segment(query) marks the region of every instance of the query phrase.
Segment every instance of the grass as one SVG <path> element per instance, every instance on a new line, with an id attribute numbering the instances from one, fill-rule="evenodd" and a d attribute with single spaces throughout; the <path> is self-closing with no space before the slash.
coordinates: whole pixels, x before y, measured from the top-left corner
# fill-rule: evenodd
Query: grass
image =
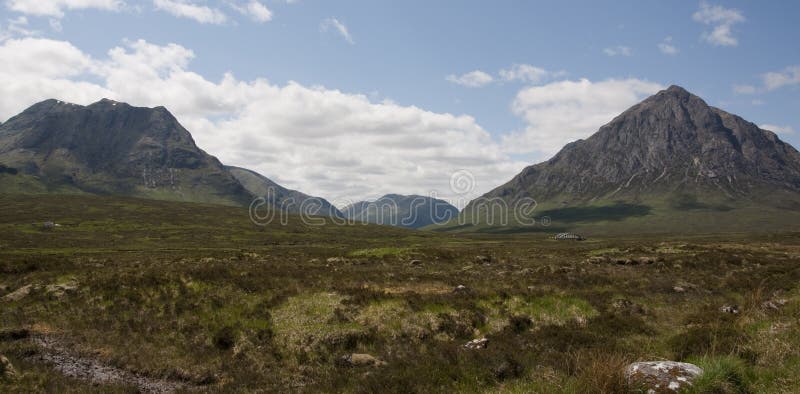
<path id="1" fill-rule="evenodd" d="M 462 234 L 423 232 L 371 225 L 309 227 L 294 219 L 286 225 L 254 226 L 242 208 L 91 196 L 0 196 L 0 297 L 30 283 L 34 290 L 20 301 L 0 301 L 0 332 L 24 328 L 54 337 L 72 352 L 151 377 L 165 377 L 203 386 L 214 392 L 286 391 L 299 392 L 626 392 L 621 370 L 632 361 L 671 359 L 696 363 L 708 371 L 694 387 L 697 392 L 751 392 L 780 393 L 800 391 L 800 233 L 595 237 L 585 242 L 555 242 L 546 234 Z M 0 392 L 131 392 L 131 387 L 98 386 L 65 377 L 30 357 L 44 351 L 28 340 L 0 334 L 0 353 L 9 357 L 21 376 L 15 381 L 0 381 Z M 379 368 L 345 368 L 337 360 L 348 353 L 368 353 L 387 363 Z M 653 264 L 626 265 L 588 260 L 594 255 L 621 258 L 655 257 Z M 482 336 L 490 340 L 486 349 L 464 350 L 465 342 Z M 74 284 L 78 287 L 59 296 L 47 292 L 47 285 Z M 620 311 L 613 306 L 621 298 L 642 306 L 640 311 Z M 731 303 L 741 306 L 739 315 L 723 314 L 718 308 Z M 33 224 L 48 220 L 63 224 L 49 232 Z M 786 299 L 779 309 L 763 309 L 763 301 Z M 491 263 L 477 263 L 474 256 L 491 256 Z M 348 257 L 328 264 L 328 257 Z M 469 291 L 453 291 L 460 284 Z"/>

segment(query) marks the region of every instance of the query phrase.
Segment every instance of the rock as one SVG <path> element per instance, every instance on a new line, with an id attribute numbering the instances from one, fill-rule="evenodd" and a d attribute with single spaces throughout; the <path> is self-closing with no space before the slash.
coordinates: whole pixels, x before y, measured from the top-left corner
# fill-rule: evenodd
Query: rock
<path id="1" fill-rule="evenodd" d="M 778 310 L 788 302 L 786 299 L 775 299 L 773 300 L 768 300 L 762 303 L 761 305 L 762 309 L 769 310 Z"/>
<path id="2" fill-rule="evenodd" d="M 584 262 L 591 264 L 598 264 L 607 263 L 611 260 L 607 257 L 603 256 L 592 256 L 585 260 Z"/>
<path id="3" fill-rule="evenodd" d="M 46 221 L 48 222 L 44 222 L 42 227 L 43 227 L 44 230 L 51 230 L 55 228 L 56 226 L 56 224 L 55 223 L 51 221 Z"/>
<path id="4" fill-rule="evenodd" d="M 28 296 L 34 288 L 34 285 L 30 284 L 22 287 L 13 292 L 2 297 L 2 301 L 11 302 L 18 301 Z"/>
<path id="5" fill-rule="evenodd" d="M 486 264 L 491 263 L 492 260 L 490 256 L 479 255 L 475 257 L 474 262 L 480 264 Z"/>
<path id="6" fill-rule="evenodd" d="M 345 263 L 348 261 L 344 258 L 340 257 L 331 257 L 327 259 L 326 258 L 326 263 L 330 264 Z"/>
<path id="7" fill-rule="evenodd" d="M 46 285 L 45 290 L 46 294 L 54 298 L 61 298 L 68 293 L 76 291 L 78 287 L 78 283 L 73 279 L 66 283 Z"/>
<path id="8" fill-rule="evenodd" d="M 315 258 L 308 260 L 308 263 L 312 264 L 316 264 L 320 263 L 320 259 L 316 258 Z"/>
<path id="9" fill-rule="evenodd" d="M 645 314 L 646 312 L 642 306 L 632 302 L 626 299 L 617 299 L 612 302 L 612 306 L 615 311 L 628 314 Z"/>
<path id="10" fill-rule="evenodd" d="M 736 305 L 726 305 L 722 307 L 721 306 L 720 311 L 724 313 L 735 314 L 739 314 L 740 311 L 738 306 Z"/>
<path id="11" fill-rule="evenodd" d="M 463 285 L 458 285 L 453 289 L 453 293 L 460 294 L 466 294 L 471 292 L 471 290 L 467 287 Z"/>
<path id="12" fill-rule="evenodd" d="M 387 363 L 373 356 L 368 354 L 363 354 L 353 353 L 341 357 L 338 361 L 339 364 L 343 366 L 354 367 L 365 367 L 369 366 L 374 367 L 378 367 L 386 365 Z"/>
<path id="13" fill-rule="evenodd" d="M 635 259 L 636 262 L 640 264 L 655 264 L 653 263 L 657 262 L 657 258 L 646 256 L 642 256 L 644 257 L 639 257 Z"/>
<path id="14" fill-rule="evenodd" d="M 415 266 L 421 266 L 423 264 L 421 260 L 414 259 L 409 262 L 410 265 Z"/>
<path id="15" fill-rule="evenodd" d="M 485 338 L 474 339 L 470 341 L 463 345 L 464 348 L 472 350 L 479 349 L 483 349 L 487 348 L 489 340 L 488 339 L 484 337 Z"/>
<path id="16" fill-rule="evenodd" d="M 15 379 L 18 375 L 17 372 L 9 360 L 4 355 L 0 355 L 0 378 L 11 380 Z"/>
<path id="17" fill-rule="evenodd" d="M 704 372 L 701 368 L 693 364 L 670 361 L 649 361 L 647 362 L 639 362 L 631 364 L 626 368 L 625 375 L 626 380 L 630 388 L 635 389 L 640 389 L 649 393 L 677 393 L 690 386 L 695 379 Z"/>
<path id="18" fill-rule="evenodd" d="M 686 292 L 686 289 L 684 287 L 680 286 L 674 286 L 673 289 L 676 293 L 682 293 Z"/>

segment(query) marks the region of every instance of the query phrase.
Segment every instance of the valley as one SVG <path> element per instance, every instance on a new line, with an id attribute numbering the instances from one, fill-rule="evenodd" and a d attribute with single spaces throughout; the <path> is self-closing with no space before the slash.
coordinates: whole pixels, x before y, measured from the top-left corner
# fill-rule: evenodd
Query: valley
<path id="1" fill-rule="evenodd" d="M 636 391 L 625 383 L 624 366 L 639 360 L 674 360 L 694 363 L 706 371 L 693 387 L 694 392 L 791 392 L 799 390 L 800 233 L 777 232 L 676 235 L 593 236 L 585 241 L 554 241 L 549 234 L 448 234 L 366 224 L 308 226 L 293 215 L 287 225 L 255 226 L 244 209 L 217 205 L 92 196 L 0 196 L 0 352 L 9 358 L 20 378 L 0 381 L 0 391 L 97 392 L 261 392 L 558 392 L 571 393 Z M 481 346 L 465 347 L 470 341 L 486 339 Z M 51 220 L 58 225 L 46 230 L 40 223 Z M 94 365 L 89 372 L 73 366 Z"/>

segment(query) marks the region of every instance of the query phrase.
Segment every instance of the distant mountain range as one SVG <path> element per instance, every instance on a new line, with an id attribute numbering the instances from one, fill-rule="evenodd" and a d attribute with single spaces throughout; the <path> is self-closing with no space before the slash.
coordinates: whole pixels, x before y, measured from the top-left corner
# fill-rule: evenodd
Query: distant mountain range
<path id="1" fill-rule="evenodd" d="M 287 189 L 250 170 L 225 166 L 218 160 L 197 147 L 190 133 L 163 107 L 150 108 L 134 107 L 124 103 L 104 99 L 88 106 L 77 105 L 55 100 L 47 100 L 34 105 L 0 125 L 0 188 L 4 193 L 81 193 L 122 195 L 145 198 L 238 205 L 247 205 L 257 196 L 264 196 L 269 187 L 274 189 L 270 201 L 290 212 L 299 212 L 302 207 L 306 213 L 341 216 L 341 212 L 324 200 Z"/>
<path id="2" fill-rule="evenodd" d="M 592 233 L 693 231 L 704 232 L 800 229 L 800 153 L 776 135 L 741 118 L 706 104 L 702 99 L 675 85 L 650 97 L 619 115 L 589 138 L 570 143 L 548 161 L 527 167 L 511 180 L 470 203 L 461 213 L 447 202 L 429 197 L 388 194 L 375 201 L 354 203 L 340 211 L 326 200 L 286 188 L 251 170 L 226 165 L 197 147 L 190 133 L 163 107 L 143 108 L 105 99 L 86 107 L 49 99 L 34 105 L 0 125 L 0 193 L 84 193 L 247 206 L 255 197 L 265 197 L 274 207 L 295 213 L 342 217 L 357 221 L 417 228 L 429 226 L 438 231 L 555 231 L 574 228 Z M 523 219 L 536 219 L 539 224 L 533 227 L 508 214 L 520 202 L 536 200 L 536 208 Z M 498 224 L 496 214 L 504 214 L 511 220 Z"/>
<path id="3" fill-rule="evenodd" d="M 434 224 L 448 221 L 458 216 L 459 210 L 448 202 L 430 197 L 415 195 L 408 195 L 388 194 L 374 201 L 363 201 L 352 204 L 342 209 L 344 216 L 350 220 L 412 228 L 420 228 Z"/>
<path id="4" fill-rule="evenodd" d="M 800 153 L 773 133 L 722 110 L 709 106 L 700 98 L 677 86 L 673 86 L 650 97 L 624 112 L 587 139 L 570 143 L 548 161 L 527 167 L 511 180 L 469 204 L 463 212 L 471 223 L 484 223 L 486 219 L 478 208 L 480 201 L 502 200 L 508 208 L 526 198 L 537 201 L 536 215 L 549 221 L 552 226 L 574 227 L 594 223 L 606 226 L 622 221 L 638 227 L 638 231 L 657 231 L 659 226 L 670 229 L 714 228 L 728 231 L 766 229 L 775 224 L 786 225 L 800 218 Z"/>

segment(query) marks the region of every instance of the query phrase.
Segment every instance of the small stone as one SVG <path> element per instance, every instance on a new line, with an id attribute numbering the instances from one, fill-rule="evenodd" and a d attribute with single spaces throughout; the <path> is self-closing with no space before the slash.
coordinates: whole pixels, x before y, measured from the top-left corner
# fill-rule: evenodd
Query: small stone
<path id="1" fill-rule="evenodd" d="M 346 261 L 347 260 L 341 257 L 331 257 L 326 259 L 326 263 L 330 264 L 345 263 Z"/>
<path id="2" fill-rule="evenodd" d="M 338 364 L 343 366 L 354 367 L 378 367 L 386 365 L 387 363 L 373 356 L 368 354 L 363 354 L 353 353 L 343 356 L 338 359 Z"/>
<path id="3" fill-rule="evenodd" d="M 475 257 L 474 261 L 477 263 L 482 264 L 486 264 L 491 263 L 492 260 L 490 256 L 479 255 Z"/>
<path id="4" fill-rule="evenodd" d="M 482 338 L 474 339 L 470 341 L 463 345 L 464 348 L 472 350 L 479 349 L 484 349 L 488 347 L 488 343 L 489 341 L 486 337 Z"/>
<path id="5" fill-rule="evenodd" d="M 687 387 L 692 385 L 694 380 L 704 372 L 701 368 L 693 364 L 670 361 L 649 361 L 647 362 L 639 362 L 631 364 L 625 369 L 625 377 L 629 387 L 650 393 L 678 393 Z"/>
<path id="6" fill-rule="evenodd" d="M 17 372 L 11 362 L 4 355 L 0 355 L 0 378 L 11 380 L 15 379 L 18 375 Z"/>
<path id="7" fill-rule="evenodd" d="M 409 262 L 410 265 L 415 266 L 419 266 L 423 264 L 421 260 L 415 259 Z"/>
<path id="8" fill-rule="evenodd" d="M 458 285 L 453 289 L 453 293 L 460 294 L 465 294 L 470 292 L 471 290 L 467 287 L 463 285 Z"/>
<path id="9" fill-rule="evenodd" d="M 720 311 L 724 313 L 735 314 L 739 314 L 739 307 L 736 305 L 726 305 L 722 307 L 721 306 Z"/>
<path id="10" fill-rule="evenodd" d="M 676 293 L 682 293 L 686 292 L 686 289 L 684 287 L 680 286 L 674 286 L 673 289 Z"/>

